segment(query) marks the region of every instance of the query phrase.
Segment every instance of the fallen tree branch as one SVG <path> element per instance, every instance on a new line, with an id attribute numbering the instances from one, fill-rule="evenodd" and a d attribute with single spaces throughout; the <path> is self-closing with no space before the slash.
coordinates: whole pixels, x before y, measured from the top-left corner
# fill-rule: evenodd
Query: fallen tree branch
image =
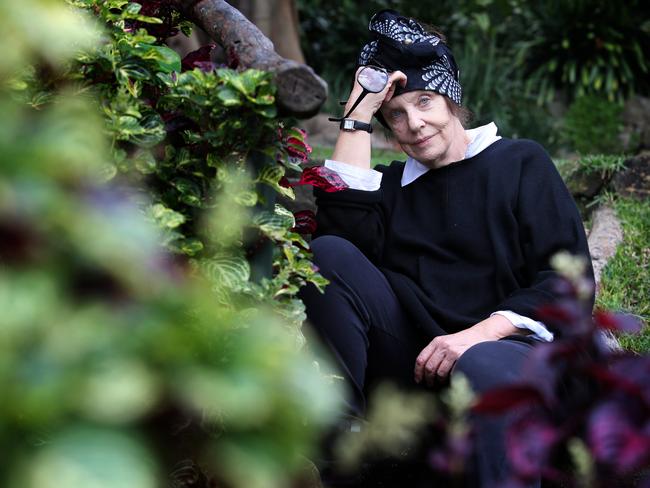
<path id="1" fill-rule="evenodd" d="M 252 23 L 236 9 L 223 0 L 168 0 L 177 8 L 224 48 L 230 61 L 234 61 L 239 68 L 253 68 L 273 72 L 275 77 L 275 82 L 278 88 L 277 99 L 278 106 L 284 113 L 298 117 L 305 118 L 316 114 L 327 98 L 327 84 L 309 66 L 283 58 L 276 53 L 272 42 Z"/>

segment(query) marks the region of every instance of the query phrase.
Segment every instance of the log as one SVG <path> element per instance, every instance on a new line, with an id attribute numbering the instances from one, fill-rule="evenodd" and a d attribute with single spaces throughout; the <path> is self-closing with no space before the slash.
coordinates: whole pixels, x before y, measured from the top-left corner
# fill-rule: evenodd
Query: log
<path id="1" fill-rule="evenodd" d="M 277 89 L 277 105 L 282 113 L 300 118 L 307 118 L 316 114 L 327 98 L 327 83 L 322 79 L 307 65 L 283 58 L 276 53 L 272 42 L 252 23 L 240 12 L 223 0 L 169 0 L 169 2 L 202 29 L 226 51 L 229 59 L 241 69 L 252 68 L 273 72 Z"/>

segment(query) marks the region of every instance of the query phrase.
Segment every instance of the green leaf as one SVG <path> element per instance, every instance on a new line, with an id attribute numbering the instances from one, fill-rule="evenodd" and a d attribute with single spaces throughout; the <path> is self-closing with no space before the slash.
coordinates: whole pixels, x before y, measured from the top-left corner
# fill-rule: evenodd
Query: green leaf
<path id="1" fill-rule="evenodd" d="M 274 105 L 270 105 L 268 106 L 260 106 L 255 108 L 255 112 L 262 116 L 266 118 L 271 119 L 275 118 L 277 115 L 277 109 Z"/>
<path id="2" fill-rule="evenodd" d="M 251 207 L 258 203 L 258 197 L 256 191 L 242 191 L 235 196 L 235 202 L 242 206 Z"/>
<path id="3" fill-rule="evenodd" d="M 199 239 L 195 238 L 187 238 L 182 240 L 178 245 L 179 250 L 183 253 L 188 256 L 194 256 L 200 252 L 204 249 L 204 245 Z"/>
<path id="4" fill-rule="evenodd" d="M 128 83 L 128 79 L 133 80 L 145 81 L 151 79 L 153 73 L 142 63 L 131 60 L 123 63 L 118 66 L 115 72 L 117 79 L 122 83 Z"/>
<path id="5" fill-rule="evenodd" d="M 129 3 L 124 11 L 126 13 L 134 15 L 139 14 L 142 8 L 142 5 L 138 3 L 132 2 L 130 3 Z"/>
<path id="6" fill-rule="evenodd" d="M 292 188 L 287 188 L 280 185 L 279 182 L 285 174 L 285 167 L 276 163 L 272 163 L 262 168 L 258 176 L 256 181 L 268 185 L 284 196 L 295 200 L 295 193 Z"/>
<path id="7" fill-rule="evenodd" d="M 184 215 L 161 204 L 156 204 L 150 207 L 150 213 L 159 226 L 171 229 L 176 228 L 185 223 L 186 219 Z"/>
<path id="8" fill-rule="evenodd" d="M 183 178 L 177 178 L 171 184 L 180 192 L 180 200 L 185 203 L 192 206 L 201 206 L 202 200 L 202 192 L 200 186 L 196 182 Z"/>
<path id="9" fill-rule="evenodd" d="M 137 54 L 143 59 L 155 61 L 159 70 L 166 74 L 174 71 L 181 71 L 181 59 L 179 54 L 172 49 L 166 46 L 162 46 L 140 43 L 135 46 Z"/>
<path id="10" fill-rule="evenodd" d="M 226 254 L 217 254 L 208 260 L 202 260 L 199 267 L 215 286 L 235 291 L 239 290 L 245 287 L 250 278 L 250 266 L 247 260 L 242 256 Z"/>
<path id="11" fill-rule="evenodd" d="M 253 221 L 265 235 L 275 240 L 280 240 L 284 239 L 288 232 L 295 224 L 295 220 L 292 213 L 277 203 L 273 213 L 266 211 L 262 211 L 258 214 L 254 216 Z"/>
<path id="12" fill-rule="evenodd" d="M 143 488 L 155 488 L 158 484 L 155 465 L 152 461 L 151 455 L 137 440 L 118 431 L 88 427 L 71 427 L 51 439 L 31 457 L 26 467 L 23 481 L 15 485 L 44 488 L 77 487 L 112 488 L 134 487 Z"/>
<path id="13" fill-rule="evenodd" d="M 241 105 L 242 103 L 238 92 L 228 87 L 223 87 L 218 91 L 217 96 L 224 106 L 228 107 L 237 106 Z"/>
<path id="14" fill-rule="evenodd" d="M 157 162 L 154 156 L 151 151 L 145 150 L 141 150 L 134 158 L 134 163 L 135 167 L 140 173 L 145 174 L 151 174 L 155 172 L 157 168 Z"/>

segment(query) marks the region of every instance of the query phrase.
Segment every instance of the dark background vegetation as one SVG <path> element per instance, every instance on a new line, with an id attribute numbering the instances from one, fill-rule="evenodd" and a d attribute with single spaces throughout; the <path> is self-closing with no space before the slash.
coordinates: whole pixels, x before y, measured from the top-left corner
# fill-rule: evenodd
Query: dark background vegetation
<path id="1" fill-rule="evenodd" d="M 327 79 L 332 93 L 327 109 L 337 111 L 336 101 L 346 95 L 360 49 L 368 39 L 367 23 L 373 13 L 383 8 L 392 8 L 442 30 L 460 66 L 465 105 L 475 114 L 474 126 L 494 120 L 505 135 L 537 139 L 553 150 L 565 142 L 560 135 L 562 126 L 558 116 L 580 96 L 590 94 L 613 103 L 621 103 L 635 94 L 648 95 L 650 88 L 650 3 L 639 0 L 609 2 L 602 0 L 554 0 L 539 2 L 527 0 L 396 1 L 378 0 L 329 2 L 324 0 L 298 0 L 303 36 L 302 45 L 308 63 Z"/>

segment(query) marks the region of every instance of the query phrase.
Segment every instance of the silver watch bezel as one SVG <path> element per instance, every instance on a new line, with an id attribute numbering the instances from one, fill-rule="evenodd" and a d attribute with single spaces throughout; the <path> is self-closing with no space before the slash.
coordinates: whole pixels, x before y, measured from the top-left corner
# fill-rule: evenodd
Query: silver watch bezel
<path id="1" fill-rule="evenodd" d="M 352 119 L 344 119 L 343 122 L 342 126 L 342 130 L 351 131 L 355 131 L 356 129 L 354 125 L 355 125 L 355 121 Z"/>

